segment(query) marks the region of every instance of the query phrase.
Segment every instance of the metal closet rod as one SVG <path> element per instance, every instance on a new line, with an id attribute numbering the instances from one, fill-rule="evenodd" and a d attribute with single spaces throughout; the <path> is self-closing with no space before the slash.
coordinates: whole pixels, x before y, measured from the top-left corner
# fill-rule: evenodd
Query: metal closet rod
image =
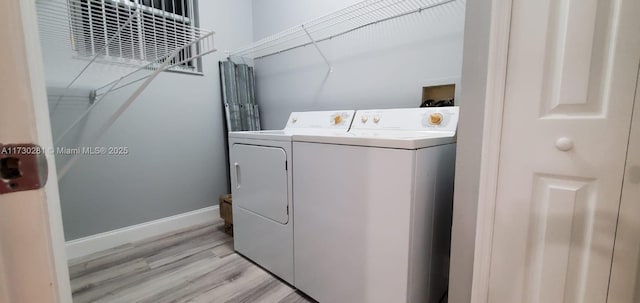
<path id="1" fill-rule="evenodd" d="M 301 44 L 271 53 L 259 56 L 253 57 L 253 59 L 259 59 L 271 56 L 324 41 L 332 39 L 352 32 L 363 28 L 372 25 L 391 20 L 397 18 L 402 17 L 447 4 L 458 0 L 446 0 L 444 1 L 424 6 L 409 11 L 366 23 L 330 36 Z M 259 46 L 240 50 L 229 54 L 229 57 L 242 57 L 247 54 L 253 53 L 268 49 L 305 36 L 305 28 L 309 29 L 304 24 L 299 26 L 301 30 L 291 31 L 294 29 L 288 29 L 289 33 L 283 33 L 281 37 L 275 38 L 271 41 L 264 42 L 262 47 Z M 345 19 L 339 21 L 311 31 L 311 33 L 317 32 L 357 18 L 400 4 L 402 2 L 395 2 L 385 6 Z M 296 35 L 294 34 L 300 34 L 298 35 L 274 44 L 270 42 L 276 41 L 284 37 Z M 312 24 L 317 21 L 315 21 L 308 22 Z M 319 18 L 319 19 L 326 18 L 327 16 Z M 325 22 L 325 21 L 316 23 L 319 24 Z M 376 4 L 383 0 L 375 2 Z M 344 13 L 339 16 L 347 14 L 348 13 Z"/>

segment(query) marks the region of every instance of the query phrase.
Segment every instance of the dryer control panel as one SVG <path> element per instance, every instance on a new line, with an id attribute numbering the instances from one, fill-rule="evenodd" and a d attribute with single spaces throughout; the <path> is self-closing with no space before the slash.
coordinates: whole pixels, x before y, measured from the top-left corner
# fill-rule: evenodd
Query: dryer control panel
<path id="1" fill-rule="evenodd" d="M 300 129 L 325 129 L 342 130 L 346 132 L 351 126 L 355 112 L 354 110 L 335 110 L 333 111 L 320 111 L 298 112 L 292 112 L 285 127 L 285 130 Z"/>

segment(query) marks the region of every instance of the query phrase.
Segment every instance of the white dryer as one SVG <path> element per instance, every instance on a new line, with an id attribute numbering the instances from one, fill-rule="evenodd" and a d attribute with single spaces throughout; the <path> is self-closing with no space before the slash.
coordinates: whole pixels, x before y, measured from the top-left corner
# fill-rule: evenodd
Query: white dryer
<path id="1" fill-rule="evenodd" d="M 234 242 L 235 250 L 292 285 L 294 283 L 293 253 L 293 207 L 292 156 L 292 134 L 343 134 L 348 131 L 354 116 L 354 110 L 332 111 L 296 112 L 291 114 L 284 130 L 236 132 L 229 132 L 230 172 L 233 200 Z"/>
<path id="2" fill-rule="evenodd" d="M 313 161 L 294 161 L 295 186 L 293 193 L 296 200 L 294 211 L 296 222 L 294 238 L 296 287 L 320 302 L 386 303 L 391 302 L 438 302 L 447 289 L 456 141 L 455 135 L 458 119 L 458 107 L 357 111 L 350 132 L 339 136 L 329 136 L 302 134 L 293 136 L 296 159 L 313 159 Z"/>

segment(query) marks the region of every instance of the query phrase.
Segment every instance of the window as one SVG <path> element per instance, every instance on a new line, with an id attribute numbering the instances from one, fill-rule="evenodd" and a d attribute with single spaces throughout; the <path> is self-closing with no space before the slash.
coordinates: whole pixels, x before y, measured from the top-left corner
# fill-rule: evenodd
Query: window
<path id="1" fill-rule="evenodd" d="M 166 58 L 178 48 L 183 47 L 196 39 L 198 34 L 195 10 L 195 0 L 69 0 L 70 10 L 70 23 L 72 31 L 72 46 L 75 54 L 82 57 L 92 57 L 96 55 L 111 62 L 121 63 L 142 62 L 159 62 Z M 175 65 L 171 70 L 197 72 L 201 71 L 199 59 L 191 59 L 193 54 L 197 52 L 196 45 L 187 46 L 170 62 Z"/>

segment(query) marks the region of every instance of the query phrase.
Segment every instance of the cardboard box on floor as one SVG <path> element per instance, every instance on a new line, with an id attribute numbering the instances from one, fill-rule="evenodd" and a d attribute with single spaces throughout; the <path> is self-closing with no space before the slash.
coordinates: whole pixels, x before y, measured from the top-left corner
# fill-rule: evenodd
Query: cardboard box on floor
<path id="1" fill-rule="evenodd" d="M 219 201 L 219 206 L 220 216 L 224 221 L 225 228 L 225 232 L 232 236 L 233 236 L 233 225 L 232 202 L 232 195 L 230 194 L 220 196 Z"/>

